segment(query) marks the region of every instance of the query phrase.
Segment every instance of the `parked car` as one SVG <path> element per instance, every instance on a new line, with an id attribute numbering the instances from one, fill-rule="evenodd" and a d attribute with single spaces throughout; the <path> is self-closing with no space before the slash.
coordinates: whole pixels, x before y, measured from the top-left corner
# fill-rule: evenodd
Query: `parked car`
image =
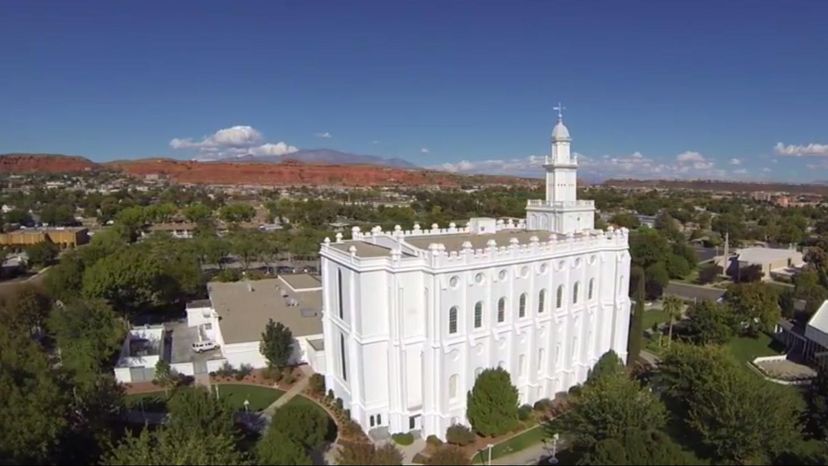
<path id="1" fill-rule="evenodd" d="M 192 345 L 193 352 L 199 353 L 212 350 L 218 348 L 218 346 L 215 342 L 211 341 L 202 341 L 198 342 L 194 342 Z"/>

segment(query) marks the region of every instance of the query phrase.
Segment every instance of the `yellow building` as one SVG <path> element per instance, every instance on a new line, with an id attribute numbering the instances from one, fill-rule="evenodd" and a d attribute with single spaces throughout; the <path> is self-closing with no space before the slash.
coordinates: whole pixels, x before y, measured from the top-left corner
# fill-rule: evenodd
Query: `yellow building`
<path id="1" fill-rule="evenodd" d="M 89 240 L 87 228 L 77 227 L 58 227 L 56 228 L 47 228 L 25 229 L 18 230 L 6 233 L 0 233 L 0 245 L 15 247 L 24 247 L 43 242 L 47 240 L 63 248 L 70 247 L 75 247 L 79 245 L 86 244 Z"/>

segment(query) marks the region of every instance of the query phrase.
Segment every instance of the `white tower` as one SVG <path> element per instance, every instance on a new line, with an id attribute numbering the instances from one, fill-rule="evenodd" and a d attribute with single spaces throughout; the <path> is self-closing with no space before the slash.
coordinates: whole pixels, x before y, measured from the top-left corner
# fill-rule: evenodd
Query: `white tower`
<path id="1" fill-rule="evenodd" d="M 544 167 L 546 171 L 546 199 L 547 203 L 576 201 L 576 188 L 577 156 L 571 156 L 570 149 L 571 139 L 568 129 L 564 124 L 562 114 L 563 108 L 560 104 L 555 108 L 558 112 L 558 119 L 551 135 L 551 150 L 545 161 Z"/>
<path id="2" fill-rule="evenodd" d="M 527 228 L 546 230 L 561 233 L 568 233 L 594 228 L 594 201 L 578 201 L 577 196 L 577 156 L 573 156 L 570 151 L 571 139 L 568 128 L 564 125 L 562 113 L 564 108 L 560 103 L 555 108 L 558 114 L 558 118 L 551 135 L 551 148 L 550 153 L 545 160 L 546 181 L 545 200 L 529 200 L 527 207 Z"/>

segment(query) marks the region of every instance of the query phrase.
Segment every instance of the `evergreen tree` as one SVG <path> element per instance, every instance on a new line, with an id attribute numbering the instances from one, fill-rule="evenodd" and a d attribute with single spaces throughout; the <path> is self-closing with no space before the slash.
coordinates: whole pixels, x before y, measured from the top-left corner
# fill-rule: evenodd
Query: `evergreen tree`
<path id="1" fill-rule="evenodd" d="M 281 369 L 287 366 L 293 351 L 293 338 L 291 330 L 285 326 L 280 322 L 276 323 L 270 319 L 262 336 L 262 340 L 260 344 L 260 351 L 267 359 L 271 367 L 275 367 Z"/>
<path id="2" fill-rule="evenodd" d="M 512 383 L 508 372 L 501 368 L 484 370 L 476 379 L 473 389 L 467 395 L 467 417 L 475 431 L 486 436 L 496 436 L 513 430 L 518 422 L 518 391 Z"/>
<path id="3" fill-rule="evenodd" d="M 259 441 L 256 447 L 257 458 L 259 464 L 270 465 L 309 465 L 313 463 L 306 453 L 304 447 L 297 441 L 293 439 L 283 432 L 277 429 L 271 427 Z"/>
<path id="4" fill-rule="evenodd" d="M 633 273 L 638 277 L 635 281 L 636 285 L 636 290 L 634 298 L 635 304 L 631 319 L 628 343 L 627 365 L 630 366 L 637 362 L 642 348 L 643 330 L 643 324 L 645 293 L 645 276 L 643 270 L 639 267 L 635 267 Z"/>

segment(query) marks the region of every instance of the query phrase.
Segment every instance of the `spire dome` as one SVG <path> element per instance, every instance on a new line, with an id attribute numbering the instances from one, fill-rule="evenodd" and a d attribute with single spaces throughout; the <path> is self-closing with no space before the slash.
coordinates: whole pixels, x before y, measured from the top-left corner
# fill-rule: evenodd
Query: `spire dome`
<path id="1" fill-rule="evenodd" d="M 570 141 L 571 139 L 568 128 L 564 125 L 562 113 L 565 108 L 559 101 L 557 106 L 552 109 L 557 110 L 557 115 L 558 117 L 557 122 L 552 131 L 551 137 L 553 141 Z"/>

